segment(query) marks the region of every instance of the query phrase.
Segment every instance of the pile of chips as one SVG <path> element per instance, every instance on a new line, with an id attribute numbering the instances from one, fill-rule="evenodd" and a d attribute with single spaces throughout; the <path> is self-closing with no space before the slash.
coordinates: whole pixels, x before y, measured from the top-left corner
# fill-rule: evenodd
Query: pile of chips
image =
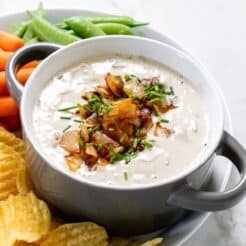
<path id="1" fill-rule="evenodd" d="M 52 216 L 49 208 L 45 201 L 40 200 L 33 191 L 31 183 L 27 173 L 24 157 L 24 145 L 22 140 L 0 127 L 0 245 L 9 246 L 25 246 L 29 245 L 52 246 L 135 246 L 151 246 L 160 245 L 162 238 L 156 238 L 146 242 L 139 242 L 121 238 L 110 238 L 104 228 L 92 222 L 71 223 L 65 224 L 62 219 Z"/>

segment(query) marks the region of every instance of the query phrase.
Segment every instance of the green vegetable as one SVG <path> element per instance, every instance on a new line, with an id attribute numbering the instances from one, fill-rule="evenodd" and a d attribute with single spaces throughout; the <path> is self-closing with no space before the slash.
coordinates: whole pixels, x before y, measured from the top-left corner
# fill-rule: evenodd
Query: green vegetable
<path id="1" fill-rule="evenodd" d="M 123 24 L 117 23 L 113 23 L 107 22 L 109 23 L 102 23 L 96 24 L 105 34 L 110 35 L 115 34 L 128 35 L 132 35 L 133 33 L 132 29 L 129 27 Z"/>
<path id="2" fill-rule="evenodd" d="M 171 86 L 169 91 L 167 91 L 163 92 L 167 95 L 174 95 L 174 91 L 172 86 Z"/>
<path id="3" fill-rule="evenodd" d="M 78 145 L 81 147 L 85 145 L 85 143 L 80 137 L 78 140 Z"/>
<path id="4" fill-rule="evenodd" d="M 43 7 L 43 5 L 41 1 L 38 6 L 37 10 L 30 12 L 31 11 L 27 11 L 27 12 L 31 17 L 33 13 L 34 14 L 46 19 L 47 19 L 47 15 Z"/>
<path id="5" fill-rule="evenodd" d="M 29 21 L 25 21 L 20 23 L 19 23 L 11 27 L 10 32 L 11 33 L 18 36 L 22 38 L 23 35 L 26 31 L 31 22 Z"/>
<path id="6" fill-rule="evenodd" d="M 87 108 L 88 111 L 92 113 L 93 112 L 94 112 L 101 116 L 110 112 L 112 108 L 112 105 L 110 103 L 103 101 L 101 97 L 95 94 L 91 97 L 91 98 L 87 100 L 89 104 Z"/>
<path id="7" fill-rule="evenodd" d="M 71 125 L 68 125 L 63 131 L 63 133 L 67 131 L 67 130 L 71 128 Z"/>
<path id="8" fill-rule="evenodd" d="M 126 172 L 124 172 L 124 178 L 127 182 L 128 178 L 128 173 Z"/>
<path id="9" fill-rule="evenodd" d="M 146 148 L 150 148 L 149 149 L 153 147 L 153 144 L 145 139 L 143 139 L 142 142 Z"/>
<path id="10" fill-rule="evenodd" d="M 71 117 L 61 116 L 60 119 L 69 120 L 71 120 Z"/>
<path id="11" fill-rule="evenodd" d="M 26 44 L 27 41 L 28 42 L 34 38 L 35 38 L 35 35 L 32 29 L 31 25 L 29 25 L 26 30 L 23 36 L 24 37 L 22 37 Z"/>
<path id="12" fill-rule="evenodd" d="M 25 45 L 28 45 L 33 44 L 39 42 L 38 38 L 35 37 L 25 42 Z"/>
<path id="13" fill-rule="evenodd" d="M 34 32 L 40 40 L 65 45 L 72 43 L 79 40 L 78 38 L 70 34 L 69 34 L 65 31 L 60 29 L 42 17 L 38 15 L 33 15 L 32 13 L 32 21 L 31 25 Z"/>
<path id="14" fill-rule="evenodd" d="M 97 150 L 100 151 L 104 148 L 106 144 L 104 143 L 100 143 L 98 146 Z"/>
<path id="15" fill-rule="evenodd" d="M 96 24 L 101 23 L 117 23 L 125 25 L 132 27 L 143 26 L 141 25 L 145 25 L 149 24 L 146 22 L 142 22 L 136 21 L 132 18 L 127 16 L 108 15 L 107 15 L 99 15 L 95 16 L 81 16 L 81 18 L 85 18 L 89 21 Z"/>
<path id="16" fill-rule="evenodd" d="M 60 112 L 64 112 L 68 111 L 72 109 L 75 109 L 79 107 L 79 105 L 75 105 L 75 106 L 68 107 L 59 109 L 58 111 Z"/>
<path id="17" fill-rule="evenodd" d="M 158 118 L 157 123 L 169 123 L 169 120 L 159 117 Z"/>
<path id="18" fill-rule="evenodd" d="M 82 123 L 84 121 L 75 119 L 73 121 L 78 123 Z"/>
<path id="19" fill-rule="evenodd" d="M 96 25 L 89 21 L 84 18 L 80 17 L 72 17 L 70 18 L 65 20 L 65 23 L 79 36 L 83 38 L 88 38 L 92 37 L 105 35 L 105 33 Z"/>

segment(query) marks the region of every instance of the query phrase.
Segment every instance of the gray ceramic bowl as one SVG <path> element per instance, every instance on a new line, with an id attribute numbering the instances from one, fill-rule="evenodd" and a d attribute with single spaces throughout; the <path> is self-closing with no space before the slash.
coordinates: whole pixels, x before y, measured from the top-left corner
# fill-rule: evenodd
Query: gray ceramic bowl
<path id="1" fill-rule="evenodd" d="M 21 117 L 25 142 L 28 168 L 37 191 L 47 200 L 66 213 L 94 221 L 105 226 L 114 233 L 131 235 L 151 232 L 170 225 L 182 217 L 188 210 L 213 211 L 230 208 L 242 199 L 246 190 L 246 151 L 233 137 L 223 130 L 224 118 L 222 104 L 215 85 L 211 83 L 211 76 L 197 63 L 187 55 L 168 45 L 157 41 L 136 37 L 112 36 L 110 37 L 102 37 L 85 40 L 60 49 L 59 46 L 44 43 L 25 47 L 14 54 L 7 65 L 7 78 L 11 94 L 21 103 Z M 211 127 L 207 150 L 200 162 L 196 166 L 192 166 L 176 176 L 157 184 L 125 188 L 114 186 L 102 185 L 80 180 L 58 169 L 43 152 L 35 136 L 32 121 L 33 108 L 41 92 L 49 80 L 58 73 L 87 58 L 115 52 L 128 55 L 140 55 L 166 65 L 188 78 L 201 95 L 206 103 L 209 113 Z M 223 155 L 232 161 L 239 171 L 241 178 L 237 185 L 227 192 L 207 192 L 201 190 L 209 175 L 211 168 L 211 161 L 215 154 Z M 29 79 L 24 90 L 16 79 L 14 72 L 17 67 L 33 59 L 42 59 L 51 53 L 51 55 L 41 63 Z"/>

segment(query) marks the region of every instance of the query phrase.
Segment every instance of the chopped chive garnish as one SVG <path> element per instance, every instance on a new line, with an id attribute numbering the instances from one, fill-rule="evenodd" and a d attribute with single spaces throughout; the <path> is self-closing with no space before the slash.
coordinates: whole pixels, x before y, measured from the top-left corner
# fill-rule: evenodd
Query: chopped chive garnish
<path id="1" fill-rule="evenodd" d="M 138 145 L 139 139 L 138 138 L 134 138 L 132 147 L 134 148 L 132 149 L 136 149 L 137 145 Z"/>
<path id="2" fill-rule="evenodd" d="M 72 127 L 70 126 L 72 125 L 69 125 L 62 131 L 65 132 Z"/>
<path id="3" fill-rule="evenodd" d="M 130 76 L 127 72 L 125 75 L 124 73 L 124 78 L 126 81 L 130 80 Z"/>
<path id="4" fill-rule="evenodd" d="M 102 144 L 99 144 L 97 149 L 98 149 L 99 152 L 103 149 L 106 144 L 104 143 L 100 143 Z"/>
<path id="5" fill-rule="evenodd" d="M 79 137 L 78 142 L 79 146 L 81 147 L 85 145 L 84 141 L 80 138 Z"/>
<path id="6" fill-rule="evenodd" d="M 158 118 L 157 123 L 169 123 L 169 120 L 159 117 Z"/>
<path id="7" fill-rule="evenodd" d="M 69 111 L 69 110 L 78 108 L 79 106 L 80 105 L 77 105 L 69 107 L 59 109 L 58 111 L 61 112 Z"/>
<path id="8" fill-rule="evenodd" d="M 136 128 L 134 133 L 135 137 L 138 137 L 140 133 L 140 129 L 138 128 Z"/>
<path id="9" fill-rule="evenodd" d="M 174 91 L 172 86 L 170 86 L 170 90 L 168 91 L 163 92 L 167 95 L 174 95 Z"/>
<path id="10" fill-rule="evenodd" d="M 78 123 L 82 123 L 84 121 L 75 119 L 73 121 Z"/>
<path id="11" fill-rule="evenodd" d="M 127 182 L 128 178 L 128 173 L 126 172 L 124 172 L 124 178 Z"/>
<path id="12" fill-rule="evenodd" d="M 60 119 L 69 120 L 71 120 L 71 117 L 69 117 L 61 116 Z"/>
<path id="13" fill-rule="evenodd" d="M 143 143 L 145 147 L 150 148 L 154 147 L 152 146 L 154 145 L 150 142 L 144 139 L 143 141 L 142 139 L 142 143 Z"/>
<path id="14" fill-rule="evenodd" d="M 171 95 L 174 95 L 174 91 L 172 85 L 170 88 Z"/>

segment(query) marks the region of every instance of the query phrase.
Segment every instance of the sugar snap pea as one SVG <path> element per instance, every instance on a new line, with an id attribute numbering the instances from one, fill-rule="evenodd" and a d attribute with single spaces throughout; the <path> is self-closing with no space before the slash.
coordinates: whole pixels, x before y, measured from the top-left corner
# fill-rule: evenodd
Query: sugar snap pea
<path id="1" fill-rule="evenodd" d="M 10 33 L 11 33 L 20 37 L 22 37 L 30 23 L 30 21 L 23 21 L 25 22 L 21 22 L 15 25 L 10 29 Z"/>
<path id="2" fill-rule="evenodd" d="M 103 23 L 95 24 L 108 35 L 115 34 L 128 35 L 132 35 L 133 33 L 132 29 L 129 27 L 125 25 L 118 23 L 113 23 L 107 22 L 109 23 Z"/>
<path id="3" fill-rule="evenodd" d="M 71 17 L 73 18 L 66 19 L 65 22 L 77 35 L 83 38 L 88 38 L 92 37 L 105 35 L 105 33 L 96 25 L 84 18 L 78 17 Z"/>
<path id="4" fill-rule="evenodd" d="M 36 37 L 33 38 L 25 42 L 25 45 L 28 45 L 33 44 L 39 42 L 38 38 Z"/>
<path id="5" fill-rule="evenodd" d="M 117 23 L 126 25 L 131 27 L 135 27 L 149 24 L 146 22 L 142 22 L 136 21 L 132 18 L 127 16 L 107 15 L 98 15 L 96 16 L 84 16 L 81 18 L 85 18 L 95 24 L 102 23 Z"/>
<path id="6" fill-rule="evenodd" d="M 61 44 L 65 45 L 76 41 L 80 39 L 79 38 L 74 36 L 59 28 L 52 24 L 41 16 L 39 15 L 32 15 L 32 20 L 31 25 L 33 30 L 36 35 L 40 40 L 45 41 Z"/>
<path id="7" fill-rule="evenodd" d="M 35 35 L 32 29 L 31 25 L 29 25 L 26 30 L 23 36 L 22 37 L 25 42 L 25 43 L 29 41 L 34 38 L 35 38 Z"/>

